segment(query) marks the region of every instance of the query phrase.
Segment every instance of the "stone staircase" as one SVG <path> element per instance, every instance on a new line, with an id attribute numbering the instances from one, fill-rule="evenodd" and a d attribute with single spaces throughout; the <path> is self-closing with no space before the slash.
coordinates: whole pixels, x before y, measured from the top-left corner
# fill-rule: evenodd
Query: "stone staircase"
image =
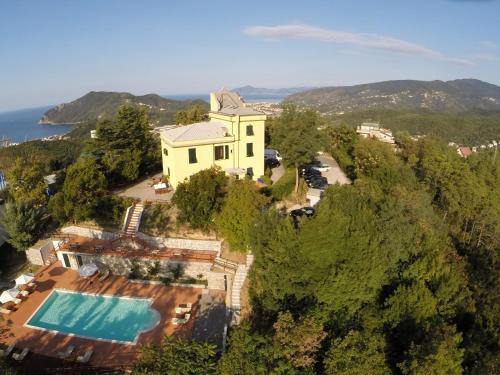
<path id="1" fill-rule="evenodd" d="M 49 265 L 54 263 L 58 261 L 57 255 L 55 251 L 56 250 L 52 250 L 49 255 L 49 257 L 44 261 L 45 265 Z"/>
<path id="2" fill-rule="evenodd" d="M 135 236 L 138 230 L 141 218 L 144 207 L 142 203 L 136 203 L 127 210 L 127 214 L 124 221 L 123 233 L 128 236 Z"/>
<path id="3" fill-rule="evenodd" d="M 242 265 L 242 264 L 238 265 L 234 278 L 231 293 L 231 306 L 236 317 L 236 322 L 238 322 L 238 318 L 241 307 L 241 290 L 243 285 L 245 281 L 249 270 L 254 260 L 254 255 L 250 253 L 251 254 L 247 254 L 246 260 L 246 264 Z"/>

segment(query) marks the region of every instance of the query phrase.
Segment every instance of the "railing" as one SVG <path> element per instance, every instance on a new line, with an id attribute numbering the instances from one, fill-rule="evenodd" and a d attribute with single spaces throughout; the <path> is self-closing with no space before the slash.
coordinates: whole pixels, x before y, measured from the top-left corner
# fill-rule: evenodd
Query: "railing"
<path id="1" fill-rule="evenodd" d="M 223 269 L 225 272 L 225 270 L 229 270 L 236 271 L 238 267 L 238 264 L 232 261 L 218 257 L 214 259 L 214 265 L 218 267 Z"/>
<path id="2" fill-rule="evenodd" d="M 131 210 L 135 207 L 135 204 L 127 208 L 123 225 L 122 230 L 124 232 L 126 231 L 130 218 L 130 214 Z"/>

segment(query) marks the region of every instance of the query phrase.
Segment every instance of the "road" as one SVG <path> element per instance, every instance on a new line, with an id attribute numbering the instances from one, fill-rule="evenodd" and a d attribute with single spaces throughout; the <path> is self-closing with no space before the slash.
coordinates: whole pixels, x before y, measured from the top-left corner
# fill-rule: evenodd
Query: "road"
<path id="1" fill-rule="evenodd" d="M 271 180 L 275 183 L 284 175 L 285 169 L 282 163 L 277 168 L 273 168 L 272 171 Z"/>
<path id="2" fill-rule="evenodd" d="M 322 175 L 327 178 L 329 184 L 333 184 L 337 183 L 341 185 L 347 184 L 351 184 L 350 180 L 341 169 L 336 161 L 333 157 L 328 154 L 324 153 L 316 158 L 321 162 L 330 166 L 330 170 L 326 172 L 322 172 Z"/>

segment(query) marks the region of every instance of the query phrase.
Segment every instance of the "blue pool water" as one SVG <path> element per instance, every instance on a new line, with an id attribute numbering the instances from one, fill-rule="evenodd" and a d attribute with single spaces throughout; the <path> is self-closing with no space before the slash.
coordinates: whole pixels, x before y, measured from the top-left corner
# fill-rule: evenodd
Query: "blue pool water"
<path id="1" fill-rule="evenodd" d="M 26 324 L 30 327 L 55 331 L 65 334 L 70 334 L 78 336 L 134 344 L 140 333 L 151 329 L 159 322 L 160 316 L 157 310 L 151 308 L 151 299 L 146 299 L 88 294 L 59 290 L 54 290 Z"/>

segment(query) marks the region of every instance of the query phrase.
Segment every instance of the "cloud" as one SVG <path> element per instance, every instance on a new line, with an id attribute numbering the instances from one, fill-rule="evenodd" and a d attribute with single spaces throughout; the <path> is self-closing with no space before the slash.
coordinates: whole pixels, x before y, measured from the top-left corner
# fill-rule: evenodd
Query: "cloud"
<path id="1" fill-rule="evenodd" d="M 448 57 L 440 52 L 415 43 L 402 40 L 388 36 L 384 36 L 376 34 L 358 33 L 343 31 L 332 30 L 305 24 L 291 24 L 287 25 L 265 26 L 254 26 L 244 29 L 244 33 L 250 36 L 266 38 L 272 40 L 277 40 L 287 38 L 312 40 L 330 43 L 343 44 L 347 44 L 365 48 L 373 48 L 398 53 L 415 56 L 422 56 L 433 59 L 445 61 L 453 64 L 464 65 L 468 66 L 473 65 L 472 61 L 465 59 Z"/>
<path id="2" fill-rule="evenodd" d="M 497 44 L 491 41 L 486 41 L 486 40 L 484 41 L 480 41 L 480 46 L 486 48 L 494 49 L 498 47 Z"/>

